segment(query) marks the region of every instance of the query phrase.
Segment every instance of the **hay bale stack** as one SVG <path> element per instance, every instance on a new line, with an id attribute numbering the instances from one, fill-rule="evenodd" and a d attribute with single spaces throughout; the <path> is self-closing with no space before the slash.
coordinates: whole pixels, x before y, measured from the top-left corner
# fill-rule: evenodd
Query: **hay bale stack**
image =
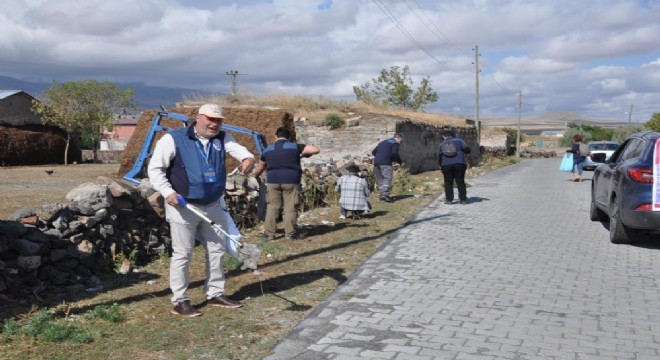
<path id="1" fill-rule="evenodd" d="M 12 166 L 54 164 L 64 164 L 64 154 L 66 143 L 66 133 L 58 127 L 38 125 L 14 126 L 0 125 L 0 165 L 6 166 Z M 81 162 L 81 154 L 80 145 L 78 139 L 74 137 L 69 145 L 68 158 L 68 163 Z"/>
<path id="2" fill-rule="evenodd" d="M 292 114 L 281 109 L 225 107 L 224 114 L 227 118 L 225 123 L 257 132 L 265 135 L 268 143 L 275 142 L 275 132 L 278 127 L 285 127 L 291 131 L 295 138 L 295 128 Z M 156 110 L 146 110 L 138 121 L 135 131 L 121 157 L 121 164 L 118 175 L 123 177 L 134 165 L 150 129 L 153 119 L 157 112 Z M 231 132 L 232 136 L 258 158 L 258 152 L 254 141 L 251 135 Z M 167 110 L 171 112 L 194 117 L 199 107 L 179 107 Z M 184 123 L 178 120 L 163 118 L 160 125 L 166 128 L 178 128 L 184 126 Z M 227 168 L 229 172 L 239 165 L 237 161 L 228 156 L 227 161 Z M 165 132 L 161 132 L 155 136 L 155 140 L 152 145 L 151 152 L 156 142 Z M 146 170 L 144 170 L 140 177 L 146 177 Z"/>

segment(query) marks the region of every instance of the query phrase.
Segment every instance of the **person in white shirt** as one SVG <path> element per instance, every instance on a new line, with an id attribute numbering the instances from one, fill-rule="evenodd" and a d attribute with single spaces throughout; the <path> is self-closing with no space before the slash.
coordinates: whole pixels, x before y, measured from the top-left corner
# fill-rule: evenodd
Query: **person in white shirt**
<path id="1" fill-rule="evenodd" d="M 206 277 L 205 290 L 207 305 L 231 308 L 237 308 L 243 306 L 240 302 L 227 298 L 224 294 L 225 277 L 222 265 L 222 256 L 226 251 L 223 240 L 213 230 L 210 225 L 179 203 L 177 196 L 183 197 L 186 201 L 199 209 L 214 222 L 226 229 L 232 220 L 227 211 L 224 196 L 226 177 L 225 153 L 241 162 L 241 171 L 246 174 L 253 168 L 255 161 L 254 156 L 243 146 L 236 142 L 230 134 L 221 130 L 224 117 L 220 106 L 213 104 L 205 104 L 199 108 L 193 124 L 187 127 L 173 130 L 166 134 L 157 142 L 148 166 L 148 175 L 151 183 L 155 190 L 159 191 L 165 200 L 166 218 L 170 226 L 173 253 L 170 264 L 170 287 L 173 293 L 171 300 L 173 304 L 172 313 L 188 317 L 200 316 L 202 313 L 190 304 L 190 299 L 186 293 L 189 283 L 189 267 L 196 238 L 200 240 L 206 252 Z"/>

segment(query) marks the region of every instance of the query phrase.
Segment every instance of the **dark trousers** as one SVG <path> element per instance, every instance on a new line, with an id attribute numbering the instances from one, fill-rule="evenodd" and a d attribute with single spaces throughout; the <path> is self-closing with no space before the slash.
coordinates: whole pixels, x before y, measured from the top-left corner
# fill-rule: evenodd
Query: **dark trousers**
<path id="1" fill-rule="evenodd" d="M 444 179 L 445 199 L 449 201 L 453 201 L 454 197 L 453 185 L 455 180 L 458 190 L 459 200 L 463 201 L 467 200 L 465 180 L 465 175 L 467 167 L 465 164 L 454 164 L 450 165 L 446 165 L 441 167 Z"/>

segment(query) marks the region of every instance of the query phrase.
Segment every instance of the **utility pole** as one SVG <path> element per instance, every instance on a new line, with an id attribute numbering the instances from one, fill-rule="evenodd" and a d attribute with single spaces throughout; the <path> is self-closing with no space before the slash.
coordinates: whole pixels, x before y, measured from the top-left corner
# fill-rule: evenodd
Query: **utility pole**
<path id="1" fill-rule="evenodd" d="M 630 136 L 631 128 L 631 120 L 633 109 L 633 103 L 632 105 L 631 103 L 629 112 L 627 113 L 628 115 L 628 127 L 627 132 L 628 136 Z"/>
<path id="2" fill-rule="evenodd" d="M 518 110 L 518 120 L 517 129 L 516 150 L 516 157 L 519 158 L 520 156 L 520 134 L 521 118 L 522 98 L 522 92 L 520 89 L 519 93 Z"/>
<path id="3" fill-rule="evenodd" d="M 479 59 L 478 45 L 475 45 L 475 62 L 474 60 L 475 66 L 475 118 L 477 133 L 477 142 L 480 146 L 480 137 L 481 133 L 480 129 L 481 127 L 479 115 L 479 72 L 480 72 L 478 59 Z"/>
<path id="4" fill-rule="evenodd" d="M 231 99 L 235 99 L 237 95 L 237 76 L 240 75 L 247 75 L 245 74 L 241 74 L 236 70 L 230 70 L 232 71 L 227 71 L 226 74 L 227 75 L 231 77 Z"/>

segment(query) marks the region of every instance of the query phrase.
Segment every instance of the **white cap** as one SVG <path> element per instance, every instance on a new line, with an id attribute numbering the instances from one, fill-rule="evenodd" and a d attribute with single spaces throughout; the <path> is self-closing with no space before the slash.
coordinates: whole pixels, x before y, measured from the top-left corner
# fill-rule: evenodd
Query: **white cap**
<path id="1" fill-rule="evenodd" d="M 204 104 L 199 108 L 198 113 L 198 114 L 208 116 L 206 117 L 213 118 L 220 118 L 225 119 L 226 117 L 222 115 L 222 107 L 218 105 L 214 104 Z"/>

